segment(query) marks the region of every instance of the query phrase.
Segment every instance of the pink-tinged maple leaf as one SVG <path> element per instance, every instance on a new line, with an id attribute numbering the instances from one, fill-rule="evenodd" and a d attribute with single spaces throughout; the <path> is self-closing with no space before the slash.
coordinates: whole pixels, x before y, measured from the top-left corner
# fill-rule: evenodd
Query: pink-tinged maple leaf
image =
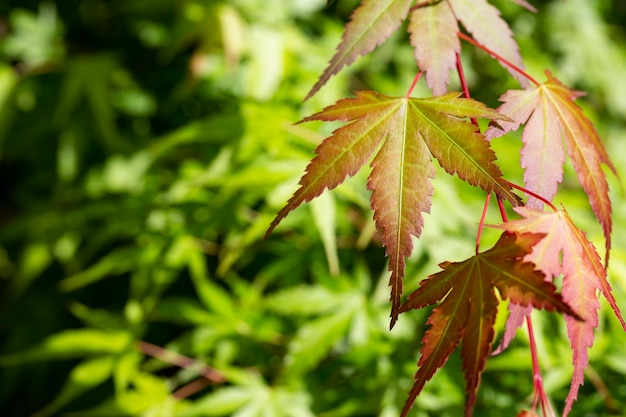
<path id="1" fill-rule="evenodd" d="M 523 65 L 519 50 L 508 25 L 501 17 L 499 11 L 485 0 L 456 0 L 419 2 L 411 9 L 414 0 L 363 0 L 352 14 L 336 52 L 327 67 L 306 97 L 305 101 L 315 94 L 328 80 L 345 66 L 352 64 L 358 57 L 367 54 L 386 40 L 397 29 L 412 11 L 408 29 L 411 35 L 410 40 L 415 49 L 415 57 L 419 66 L 426 74 L 427 83 L 435 95 L 444 94 L 447 90 L 450 69 L 455 65 L 457 55 L 460 51 L 458 19 L 476 41 L 523 70 Z M 511 75 L 519 81 L 522 87 L 528 87 L 528 80 L 516 70 L 504 65 Z M 524 0 L 512 0 L 523 6 L 533 8 Z"/>
<path id="2" fill-rule="evenodd" d="M 499 11 L 485 0 L 448 0 L 457 18 L 476 41 L 510 62 L 523 69 L 523 64 L 519 49 L 513 37 L 513 33 L 506 22 L 502 18 Z M 520 84 L 524 88 L 529 85 L 528 79 L 517 71 L 504 64 L 504 66 L 507 70 Z"/>
<path id="3" fill-rule="evenodd" d="M 494 335 L 493 327 L 497 312 L 498 300 L 494 290 L 494 286 L 503 298 L 522 305 L 562 312 L 577 317 L 575 313 L 555 291 L 555 286 L 546 280 L 544 275 L 531 263 L 524 261 L 534 245 L 541 241 L 543 235 L 530 233 L 519 234 L 504 232 L 493 248 L 461 262 L 441 264 L 443 271 L 430 276 L 420 283 L 420 287 L 412 293 L 401 307 L 401 312 L 439 303 L 427 320 L 429 328 L 424 335 L 415 381 L 402 412 L 405 417 L 425 384 L 446 361 L 459 343 L 461 343 L 461 354 L 466 383 L 467 398 L 465 415 L 470 417 L 476 398 L 476 393 Z"/>
<path id="4" fill-rule="evenodd" d="M 612 210 L 608 192 L 608 183 L 600 165 L 607 165 L 616 175 L 616 171 L 592 123 L 573 101 L 582 94 L 568 88 L 546 71 L 547 82 L 525 90 L 512 90 L 504 94 L 500 99 L 504 104 L 499 107 L 499 111 L 511 118 L 514 122 L 504 122 L 490 128 L 485 134 L 488 139 L 518 128 L 520 124 L 526 123 L 522 136 L 524 144 L 521 154 L 522 165 L 525 169 L 524 178 L 527 188 L 551 202 L 556 192 L 558 184 L 562 179 L 564 156 L 562 138 L 565 137 L 565 146 L 582 185 L 589 198 L 593 210 L 603 229 L 606 241 L 606 254 L 605 261 L 607 265 L 611 241 L 612 220 L 611 215 Z M 544 205 L 538 200 L 531 197 L 527 205 L 540 209 Z"/>
<path id="5" fill-rule="evenodd" d="M 414 54 L 420 70 L 425 70 L 427 85 L 431 88 L 434 95 L 440 95 L 446 93 L 450 78 L 450 70 L 455 66 L 456 54 L 460 53 L 461 47 L 457 34 L 459 30 L 456 17 L 446 0 L 438 3 L 416 8 L 411 14 L 408 29 L 410 33 L 410 40 L 415 50 Z"/>
<path id="6" fill-rule="evenodd" d="M 354 10 L 350 21 L 346 26 L 344 34 L 335 54 L 320 78 L 305 98 L 305 101 L 312 96 L 334 75 L 343 67 L 352 63 L 360 56 L 369 53 L 377 46 L 383 43 L 400 25 L 405 19 L 414 0 L 390 0 L 386 1 L 370 0 L 363 0 L 358 8 Z"/>
<path id="7" fill-rule="evenodd" d="M 434 177 L 434 168 L 430 162 L 431 154 L 448 173 L 457 175 L 462 179 L 516 205 L 520 202 L 502 176 L 500 169 L 494 164 L 495 154 L 473 124 L 464 119 L 471 117 L 499 120 L 504 117 L 475 100 L 458 98 L 458 93 L 422 99 L 405 97 L 395 98 L 368 91 L 358 92 L 356 98 L 344 99 L 303 120 L 344 121 L 350 123 L 338 129 L 317 147 L 316 156 L 306 168 L 306 172 L 300 181 L 300 187 L 271 224 L 267 234 L 293 209 L 321 194 L 324 190 L 336 187 L 348 176 L 354 175 L 379 150 L 371 164 L 373 168 L 368 180 L 368 188 L 372 190 L 371 203 L 377 228 L 381 231 L 382 241 L 389 259 L 392 311 L 391 327 L 396 322 L 400 303 L 406 258 L 412 251 L 412 236 L 419 237 L 423 226 L 422 212 L 429 212 L 433 190 L 430 179 Z"/>
<path id="8" fill-rule="evenodd" d="M 618 307 L 607 279 L 605 269 L 595 248 L 586 238 L 583 232 L 577 228 L 566 211 L 544 212 L 527 207 L 519 207 L 515 209 L 524 218 L 504 223 L 498 227 L 511 232 L 545 233 L 545 238 L 534 246 L 531 252 L 523 260 L 532 262 L 549 278 L 562 276 L 563 283 L 562 292 L 563 299 L 577 312 L 583 317 L 584 321 L 580 321 L 570 316 L 565 317 L 568 335 L 573 353 L 573 377 L 564 412 L 564 417 L 568 414 L 575 399 L 580 385 L 584 382 L 584 370 L 588 363 L 588 348 L 592 346 L 594 337 L 593 332 L 598 323 L 597 309 L 600 305 L 595 291 L 599 289 L 608 301 L 623 327 L 626 331 L 626 324 Z"/>

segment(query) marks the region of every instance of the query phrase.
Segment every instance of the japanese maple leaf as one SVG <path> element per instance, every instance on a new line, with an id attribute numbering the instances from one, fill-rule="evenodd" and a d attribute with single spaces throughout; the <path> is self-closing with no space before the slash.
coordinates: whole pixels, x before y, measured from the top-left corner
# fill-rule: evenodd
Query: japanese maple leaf
<path id="1" fill-rule="evenodd" d="M 534 265 L 523 260 L 531 251 L 532 247 L 542 240 L 543 235 L 530 233 L 519 234 L 504 232 L 493 248 L 461 262 L 441 264 L 443 271 L 430 276 L 420 283 L 420 287 L 412 293 L 401 307 L 400 312 L 421 308 L 441 302 L 433 311 L 426 322 L 431 326 L 424 334 L 415 382 L 402 411 L 402 417 L 406 415 L 425 384 L 447 360 L 460 342 L 463 368 L 465 374 L 467 395 L 465 416 L 470 416 L 476 399 L 476 392 L 494 336 L 494 325 L 498 303 L 495 287 L 503 299 L 508 299 L 521 305 L 550 310 L 555 310 L 578 317 L 556 292 L 553 284 L 545 280 L 544 274 L 536 270 Z"/>
<path id="2" fill-rule="evenodd" d="M 565 137 L 565 146 L 582 185 L 589 198 L 593 210 L 603 229 L 606 241 L 606 254 L 605 261 L 608 265 L 608 257 L 611 244 L 611 204 L 608 193 L 608 184 L 601 165 L 607 165 L 616 175 L 616 171 L 593 125 L 573 100 L 582 94 L 568 88 L 546 71 L 547 79 L 545 83 L 523 90 L 510 90 L 499 99 L 504 103 L 498 110 L 512 119 L 512 122 L 499 123 L 486 132 L 486 138 L 492 138 L 518 128 L 521 124 L 526 123 L 522 136 L 524 144 L 521 153 L 521 163 L 524 170 L 524 180 L 528 189 L 550 201 L 556 194 L 558 183 L 562 181 L 563 165 L 565 158 L 562 141 Z M 543 207 L 543 202 L 531 196 L 526 205 L 537 208 Z"/>
<path id="3" fill-rule="evenodd" d="M 385 1 L 373 0 L 363 0 L 353 13 L 349 22 L 346 26 L 342 39 L 335 54 L 323 74 L 305 98 L 305 101 L 312 96 L 334 75 L 344 66 L 352 64 L 360 55 L 364 55 L 370 52 L 377 46 L 383 43 L 400 25 L 405 19 L 414 0 L 389 0 Z"/>
<path id="4" fill-rule="evenodd" d="M 450 80 L 450 71 L 456 64 L 456 54 L 460 53 L 461 48 L 459 39 L 457 35 L 459 29 L 456 17 L 448 2 L 442 1 L 431 5 L 416 8 L 411 14 L 408 29 L 410 33 L 410 40 L 415 49 L 414 54 L 419 67 L 425 72 L 427 85 L 431 88 L 434 95 L 445 94 Z"/>
<path id="5" fill-rule="evenodd" d="M 414 0 L 391 0 L 385 1 L 363 0 L 353 12 L 335 53 L 327 67 L 304 100 L 314 95 L 328 80 L 345 66 L 352 64 L 360 56 L 365 55 L 381 44 L 398 29 L 410 13 L 408 30 L 411 35 L 410 40 L 415 49 L 415 57 L 421 70 L 426 71 L 426 80 L 435 95 L 444 94 L 447 90 L 450 69 L 455 65 L 457 55 L 460 51 L 458 19 L 476 41 L 510 62 L 523 69 L 521 55 L 508 25 L 501 17 L 499 11 L 485 0 L 432 0 L 419 2 L 413 7 Z M 505 67 L 520 83 L 523 88 L 528 85 L 528 80 L 506 65 Z"/>
<path id="6" fill-rule="evenodd" d="M 583 317 L 584 321 L 580 321 L 570 316 L 565 316 L 567 331 L 573 354 L 573 377 L 564 412 L 564 417 L 568 414 L 575 399 L 580 385 L 584 382 L 584 370 L 588 363 L 587 349 L 593 345 L 593 330 L 598 324 L 597 310 L 600 305 L 595 291 L 599 289 L 608 301 L 626 331 L 626 324 L 618 307 L 607 279 L 606 271 L 595 248 L 587 239 L 582 231 L 578 229 L 566 211 L 544 212 L 527 207 L 519 207 L 515 209 L 524 218 L 504 223 L 497 227 L 513 232 L 545 233 L 545 238 L 534 246 L 531 252 L 523 260 L 532 262 L 549 278 L 562 276 L 562 295 L 564 300 Z"/>
<path id="7" fill-rule="evenodd" d="M 419 237 L 423 226 L 422 212 L 429 212 L 433 188 L 429 180 L 436 174 L 431 162 L 431 154 L 448 173 L 455 174 L 472 185 L 480 187 L 489 193 L 494 192 L 501 198 L 517 206 L 518 198 L 502 178 L 502 173 L 495 163 L 495 154 L 473 124 L 462 118 L 474 117 L 501 120 L 502 116 L 475 100 L 458 98 L 458 92 L 430 98 L 389 97 L 371 91 L 362 91 L 354 98 L 343 99 L 304 120 L 340 121 L 352 122 L 338 129 L 314 150 L 317 155 L 308 166 L 300 182 L 300 187 L 271 224 L 267 234 L 292 210 L 301 204 L 340 184 L 348 176 L 354 176 L 376 151 L 367 187 L 372 190 L 371 203 L 377 227 L 381 232 L 389 262 L 392 310 L 391 327 L 396 322 L 399 307 L 406 259 L 412 251 L 412 236 Z"/>
<path id="8" fill-rule="evenodd" d="M 514 64 L 519 68 L 524 68 L 518 46 L 513 37 L 513 33 L 507 23 L 501 17 L 499 11 L 485 0 L 447 0 L 459 20 L 476 41 L 505 59 Z M 517 71 L 506 65 L 503 66 L 520 84 L 524 88 L 530 85 L 528 79 Z"/>

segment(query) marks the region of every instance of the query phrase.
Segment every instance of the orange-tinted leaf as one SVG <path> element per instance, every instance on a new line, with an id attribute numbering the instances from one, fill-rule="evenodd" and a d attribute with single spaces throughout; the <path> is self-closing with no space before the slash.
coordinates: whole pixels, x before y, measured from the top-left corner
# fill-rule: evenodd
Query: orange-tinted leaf
<path id="1" fill-rule="evenodd" d="M 522 151 L 522 165 L 525 169 L 524 180 L 528 189 L 551 201 L 562 178 L 564 155 L 562 141 L 564 136 L 566 148 L 583 188 L 588 195 L 593 210 L 603 228 L 606 241 L 606 260 L 607 264 L 611 241 L 611 204 L 608 193 L 608 183 L 600 165 L 605 164 L 615 173 L 615 169 L 593 125 L 573 100 L 582 94 L 569 89 L 546 71 L 548 80 L 539 86 L 524 90 L 509 91 L 499 99 L 505 103 L 498 109 L 514 121 L 499 123 L 499 127 L 492 127 L 486 133 L 488 139 L 518 128 L 520 124 L 527 123 L 522 136 L 525 145 Z M 540 209 L 544 205 L 538 200 L 531 197 L 527 205 Z"/>
<path id="2" fill-rule="evenodd" d="M 304 120 L 347 121 L 351 123 L 338 129 L 316 149 L 317 156 L 312 160 L 300 182 L 300 187 L 271 224 L 268 233 L 292 210 L 301 204 L 340 184 L 348 176 L 354 175 L 371 157 L 374 152 L 379 149 L 372 163 L 373 168 L 367 185 L 372 191 L 371 204 L 378 229 L 382 232 L 382 241 L 389 259 L 392 311 L 392 327 L 396 320 L 401 297 L 406 258 L 412 251 L 412 236 L 419 237 L 423 226 L 422 212 L 429 212 L 433 190 L 430 179 L 434 177 L 434 168 L 430 162 L 431 154 L 449 174 L 456 174 L 462 179 L 517 205 L 518 198 L 502 178 L 500 169 L 494 164 L 495 156 L 488 143 L 478 132 L 476 127 L 462 118 L 475 117 L 497 120 L 503 117 L 475 100 L 457 98 L 459 94 L 453 93 L 442 96 L 422 99 L 401 97 L 393 98 L 371 92 L 358 92 L 356 98 L 345 99 Z"/>
<path id="3" fill-rule="evenodd" d="M 563 276 L 562 296 L 564 300 L 583 317 L 584 321 L 579 321 L 572 317 L 565 316 L 568 335 L 573 353 L 574 374 L 570 391 L 566 401 L 564 416 L 568 414 L 577 395 L 578 389 L 584 380 L 584 370 L 588 363 L 587 349 L 593 344 L 593 330 L 598 324 L 597 310 L 599 306 L 596 290 L 600 290 L 606 297 L 625 330 L 626 324 L 617 305 L 606 277 L 606 272 L 594 247 L 586 238 L 583 232 L 578 229 L 566 211 L 544 212 L 525 207 L 520 207 L 515 210 L 524 217 L 522 219 L 509 222 L 497 227 L 510 231 L 521 232 L 545 233 L 546 237 L 534 247 L 531 253 L 524 258 L 526 261 L 533 262 L 548 278 Z"/>
<path id="4" fill-rule="evenodd" d="M 443 270 L 423 281 L 417 289 L 400 308 L 401 312 L 441 302 L 433 311 L 427 322 L 430 326 L 424 337 L 414 385 L 410 392 L 401 415 L 406 415 L 425 384 L 446 361 L 455 348 L 460 343 L 467 389 L 466 416 L 470 416 L 473 408 L 480 379 L 494 336 L 493 326 L 496 316 L 498 301 L 493 287 L 497 288 L 502 298 L 507 298 L 516 303 L 565 313 L 578 317 L 555 291 L 554 285 L 546 281 L 544 275 L 535 269 L 533 263 L 522 261 L 542 238 L 543 234 L 520 234 L 504 232 L 493 248 L 461 262 L 443 264 Z"/>
<path id="5" fill-rule="evenodd" d="M 369 53 L 377 46 L 383 43 L 400 25 L 407 15 L 413 0 L 390 0 L 386 1 L 370 0 L 363 0 L 360 5 L 353 13 L 350 21 L 346 26 L 344 34 L 335 54 L 323 74 L 306 97 L 305 101 L 312 96 L 334 75 L 344 66 L 352 64 L 359 56 Z"/>

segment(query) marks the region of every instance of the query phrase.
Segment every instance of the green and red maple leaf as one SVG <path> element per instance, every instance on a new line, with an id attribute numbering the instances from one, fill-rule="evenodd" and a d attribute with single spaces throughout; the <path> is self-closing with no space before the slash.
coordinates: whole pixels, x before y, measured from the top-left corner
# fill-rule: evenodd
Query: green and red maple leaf
<path id="1" fill-rule="evenodd" d="M 433 155 L 448 173 L 457 175 L 462 179 L 516 205 L 520 202 L 507 183 L 501 179 L 502 173 L 494 162 L 495 156 L 488 143 L 479 133 L 477 127 L 462 118 L 467 117 L 495 120 L 508 120 L 475 100 L 458 98 L 455 93 L 429 98 L 394 98 L 368 91 L 358 92 L 356 98 L 344 99 L 303 120 L 342 121 L 350 123 L 338 129 L 314 150 L 317 155 L 308 166 L 300 182 L 300 187 L 271 224 L 268 233 L 292 210 L 301 204 L 340 184 L 348 176 L 355 175 L 375 155 L 367 187 L 372 190 L 371 203 L 377 228 L 381 231 L 383 244 L 389 259 L 392 311 L 391 327 L 397 319 L 401 299 L 406 257 L 413 251 L 412 236 L 420 237 L 423 225 L 422 213 L 430 210 L 433 187 L 429 181 L 436 175 L 430 159 Z"/>
<path id="2" fill-rule="evenodd" d="M 484 366 L 494 338 L 494 324 L 499 301 L 495 289 L 503 299 L 508 299 L 520 305 L 556 311 L 567 314 L 575 321 L 581 318 L 563 300 L 552 283 L 545 280 L 544 274 L 536 270 L 534 264 L 523 260 L 541 240 L 544 235 L 529 233 L 520 234 L 504 232 L 493 248 L 461 262 L 440 264 L 444 270 L 422 281 L 419 288 L 411 294 L 401 308 L 401 312 L 425 307 L 440 302 L 426 322 L 430 325 L 422 340 L 421 356 L 418 363 L 419 368 L 415 376 L 416 381 L 403 408 L 402 416 L 406 415 L 425 384 L 446 361 L 457 345 L 461 342 L 461 353 L 467 386 L 466 416 L 470 416 L 476 399 L 476 392 Z"/>
<path id="3" fill-rule="evenodd" d="M 372 169 L 368 182 L 374 218 L 389 260 L 391 295 L 391 327 L 396 322 L 399 313 L 439 303 L 427 321 L 430 327 L 424 336 L 415 384 L 403 410 L 404 416 L 427 381 L 442 366 L 460 342 L 468 393 L 466 415 L 471 415 L 479 380 L 493 341 L 498 296 L 510 299 L 511 313 L 501 346 L 508 344 L 517 325 L 532 306 L 564 313 L 573 354 L 574 375 L 563 415 L 567 415 L 583 381 L 583 371 L 588 362 L 587 349 L 592 345 L 598 307 L 597 289 L 605 296 L 626 331 L 625 324 L 606 278 L 612 227 L 608 184 L 601 165 L 616 171 L 592 124 L 573 101 L 582 94 L 567 88 L 547 71 L 547 82 L 540 84 L 523 72 L 522 60 L 508 25 L 486 0 L 363 0 L 351 17 L 334 57 L 306 98 L 315 94 L 332 76 L 385 41 L 408 18 L 408 29 L 419 68 L 426 73 L 426 82 L 436 96 L 429 98 L 390 97 L 370 91 L 356 92 L 356 98 L 343 99 L 302 121 L 340 121 L 346 123 L 318 146 L 296 192 L 272 223 L 267 234 L 292 210 L 356 174 L 369 161 Z M 530 196 L 525 206 L 516 209 L 524 218 L 498 226 L 506 230 L 494 248 L 462 262 L 441 264 L 443 271 L 431 276 L 401 305 L 405 261 L 412 251 L 412 238 L 420 236 L 424 223 L 422 213 L 430 211 L 434 172 L 431 160 L 433 156 L 445 170 L 517 207 L 520 201 L 503 178 L 488 140 L 516 129 L 523 124 L 521 160 L 526 188 Z M 523 90 L 510 90 L 500 98 L 503 104 L 495 111 L 472 99 L 461 99 L 457 93 L 446 94 L 450 70 L 459 63 L 460 37 L 473 42 L 489 52 L 519 81 Z M 566 149 L 604 233 L 606 250 L 604 266 L 594 247 L 563 210 L 543 214 L 543 205 L 553 199 L 562 180 Z M 492 122 L 484 137 L 468 119 L 485 118 Z M 562 296 L 557 294 L 552 279 L 563 276 Z M 511 0 L 532 11 L 533 7 L 524 0 Z M 474 40 L 459 33 L 459 21 Z M 534 410 L 519 415 L 535 415 Z"/>
<path id="4" fill-rule="evenodd" d="M 521 56 L 508 24 L 501 18 L 499 11 L 485 0 L 442 0 L 438 1 L 400 0 L 363 0 L 353 13 L 346 27 L 341 41 L 328 66 L 304 100 L 314 95 L 328 80 L 345 66 L 352 64 L 359 56 L 366 55 L 386 40 L 400 27 L 401 23 L 409 17 L 408 29 L 418 65 L 422 71 L 426 72 L 426 80 L 436 96 L 446 93 L 449 80 L 449 73 L 456 61 L 456 56 L 460 51 L 458 20 L 474 39 L 518 67 L 523 68 Z M 510 74 L 519 81 L 522 87 L 528 86 L 528 80 L 518 72 L 505 65 Z"/>

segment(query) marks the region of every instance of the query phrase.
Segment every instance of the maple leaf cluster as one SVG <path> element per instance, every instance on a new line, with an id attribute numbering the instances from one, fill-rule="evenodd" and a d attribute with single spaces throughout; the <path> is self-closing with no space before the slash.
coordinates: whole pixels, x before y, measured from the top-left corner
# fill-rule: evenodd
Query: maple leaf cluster
<path id="1" fill-rule="evenodd" d="M 403 97 L 391 97 L 372 91 L 358 91 L 355 98 L 346 98 L 301 121 L 340 121 L 346 123 L 320 144 L 299 183 L 299 188 L 271 223 L 267 235 L 296 207 L 335 187 L 370 163 L 372 169 L 366 185 L 371 192 L 371 209 L 389 260 L 391 295 L 391 328 L 403 312 L 437 304 L 427 322 L 429 328 L 423 336 L 417 374 L 402 414 L 406 414 L 424 386 L 460 343 L 467 390 L 466 416 L 471 415 L 481 375 L 495 336 L 494 324 L 499 299 L 510 299 L 510 316 L 498 351 L 504 349 L 533 307 L 563 313 L 573 354 L 573 379 L 563 415 L 568 415 L 583 379 L 595 328 L 598 324 L 598 292 L 604 295 L 626 331 L 626 327 L 605 274 L 611 245 L 611 205 L 606 177 L 602 165 L 617 173 L 593 125 L 574 101 L 582 94 L 570 89 L 546 71 L 547 81 L 541 84 L 523 71 L 522 58 L 509 26 L 486 0 L 391 1 L 363 0 L 352 16 L 334 56 L 306 99 L 316 93 L 334 74 L 383 42 L 406 20 L 416 61 L 434 95 L 426 98 Z M 521 219 L 508 222 L 503 211 L 502 235 L 494 247 L 461 262 L 443 262 L 442 271 L 430 276 L 402 303 L 406 258 L 413 252 L 412 237 L 419 237 L 425 224 L 422 213 L 430 212 L 434 175 L 433 157 L 445 171 L 512 205 Z M 496 110 L 459 93 L 447 93 L 451 69 L 456 66 L 462 79 L 460 57 L 461 39 L 467 40 L 493 55 L 520 84 L 522 90 L 510 90 L 499 97 L 503 104 Z M 604 264 L 594 247 L 564 209 L 559 211 L 552 203 L 562 179 L 566 151 L 603 231 L 606 242 Z M 524 187 L 514 186 L 529 195 L 525 204 L 512 190 L 514 185 L 505 180 L 488 141 L 517 129 L 523 124 L 521 162 L 524 172 Z M 475 121 L 479 118 L 490 120 L 490 127 L 482 134 Z M 563 277 L 560 295 L 552 280 Z M 533 7 L 523 0 L 513 0 L 532 11 Z M 459 22 L 471 36 L 460 33 Z M 533 410 L 519 415 L 536 415 Z M 553 211 L 543 212 L 547 204 Z"/>

